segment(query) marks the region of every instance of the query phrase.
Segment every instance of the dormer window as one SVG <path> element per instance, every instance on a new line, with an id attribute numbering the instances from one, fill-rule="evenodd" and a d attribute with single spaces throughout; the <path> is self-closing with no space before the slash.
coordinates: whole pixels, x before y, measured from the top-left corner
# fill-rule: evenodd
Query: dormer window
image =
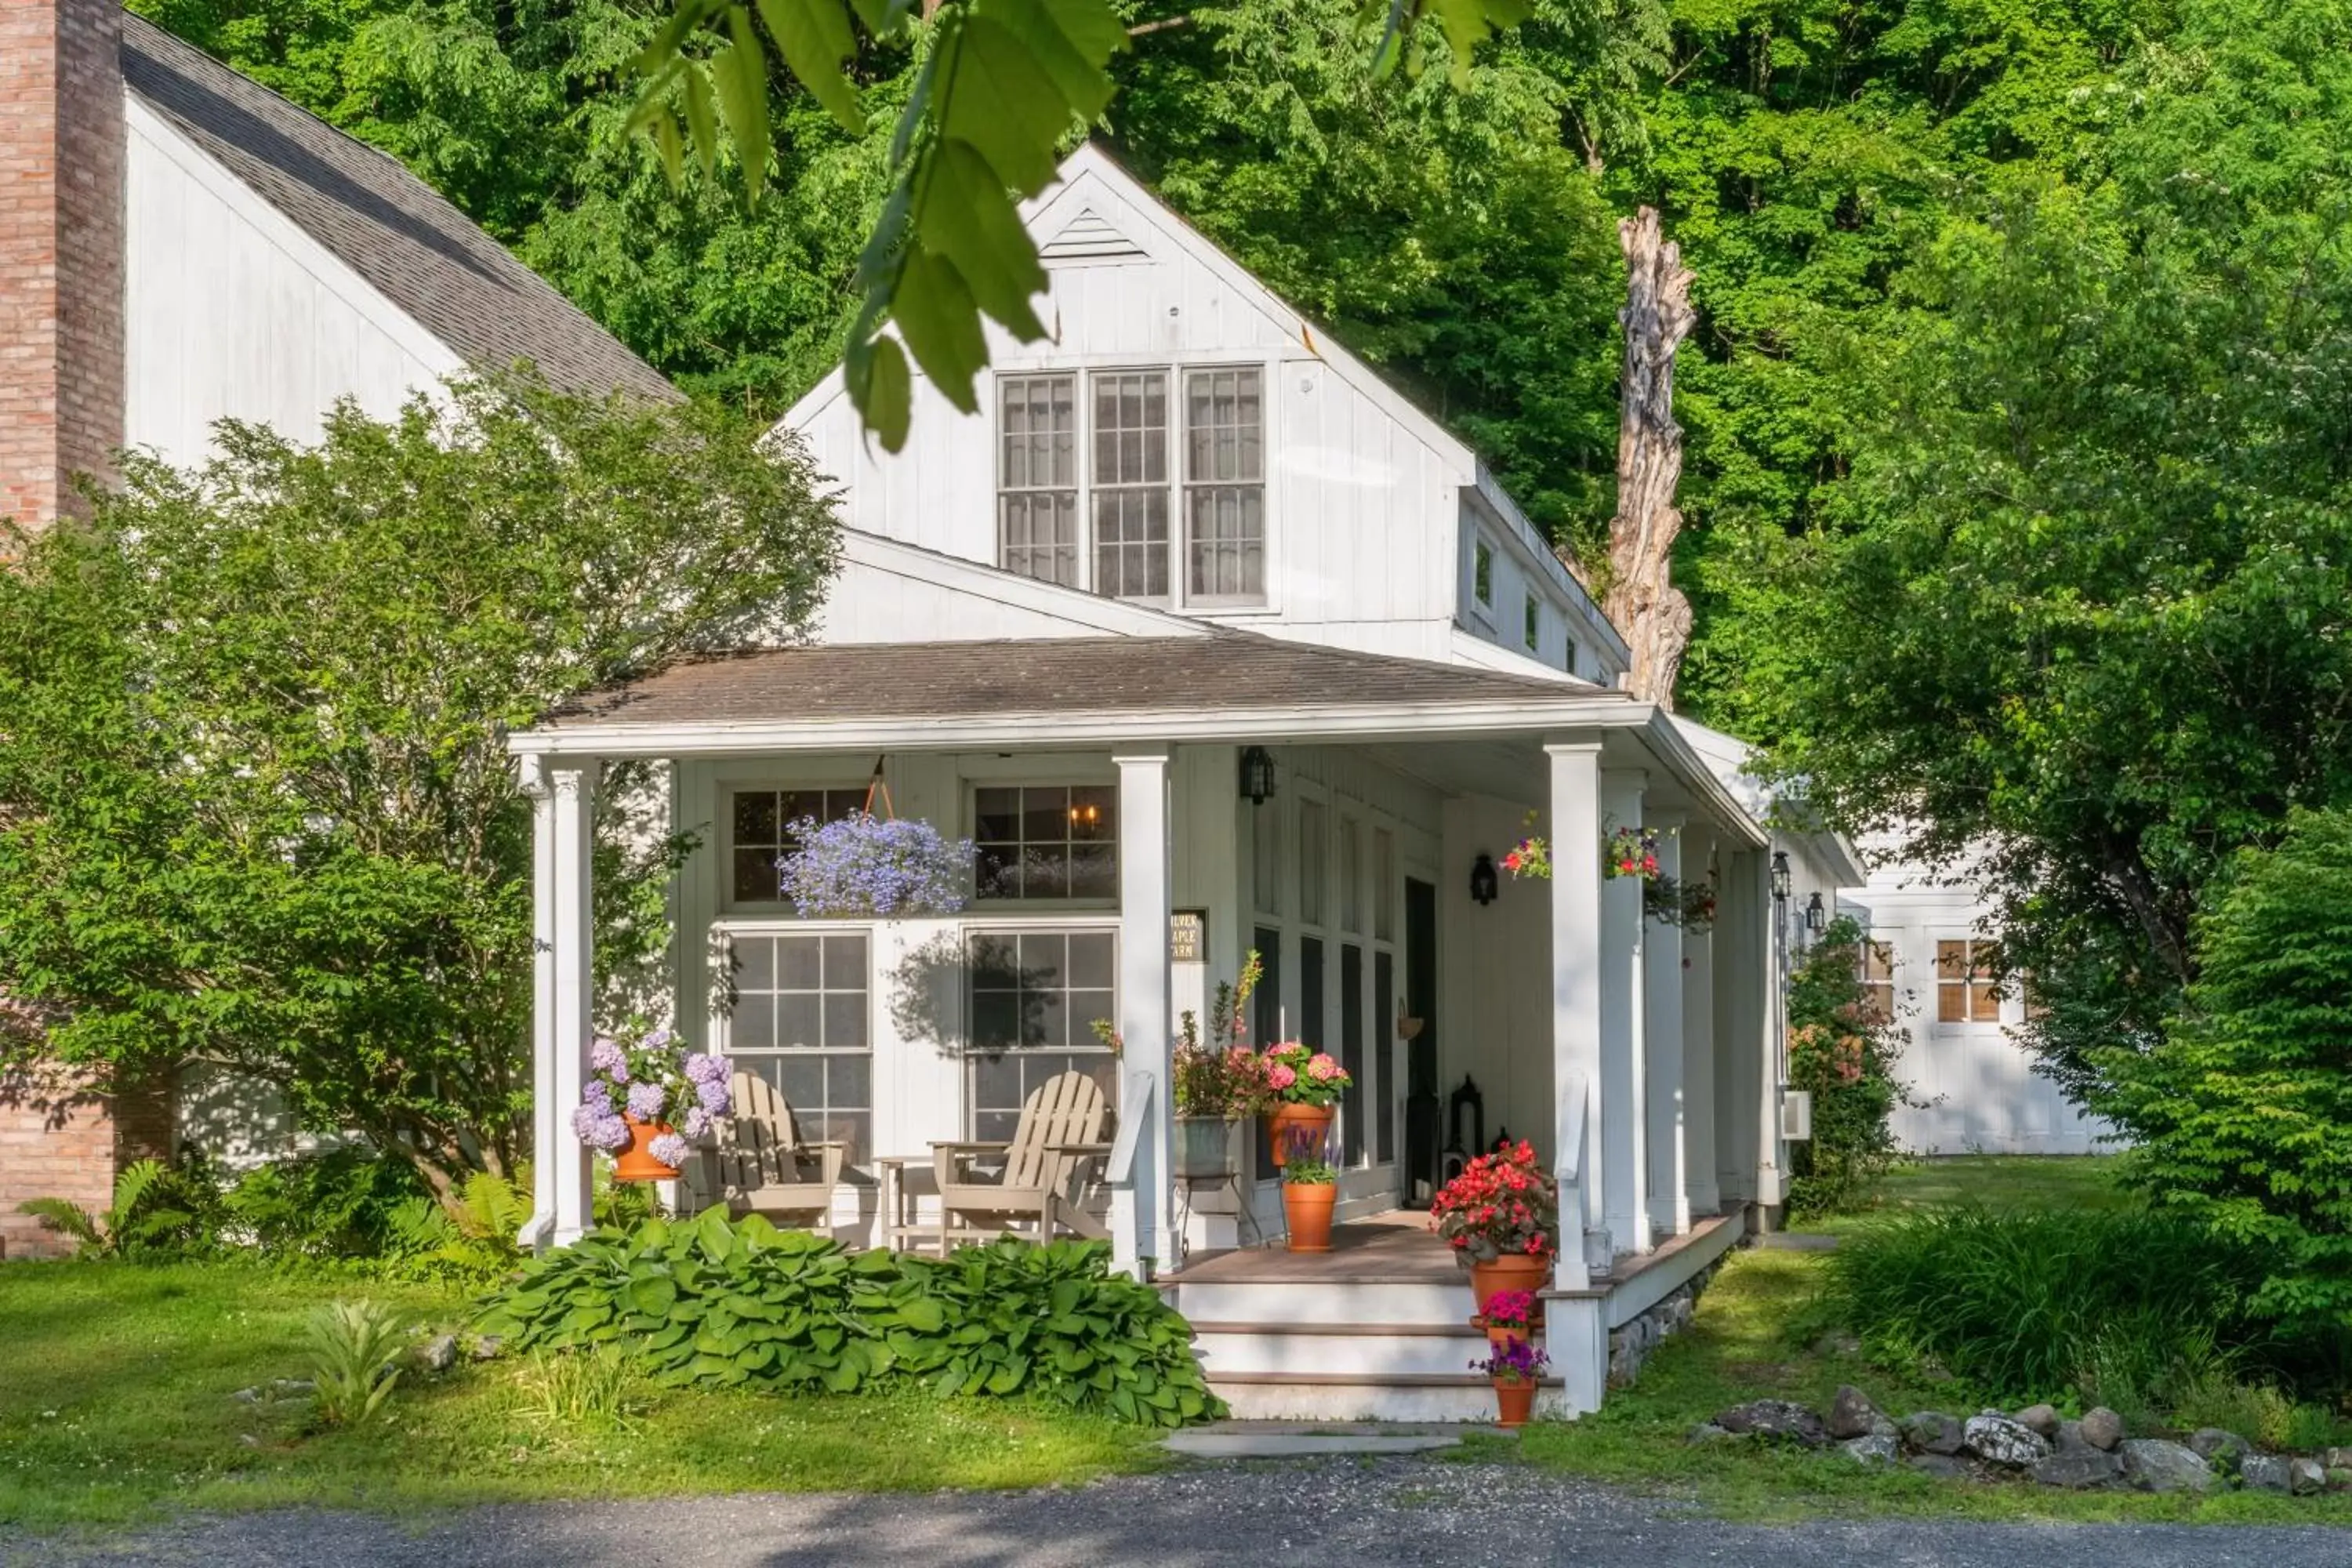
<path id="1" fill-rule="evenodd" d="M 1494 554 L 1491 545 L 1482 537 L 1474 542 L 1473 584 L 1475 600 L 1481 605 L 1491 609 L 1494 602 Z"/>
<path id="2" fill-rule="evenodd" d="M 1528 650 L 1533 652 L 1538 649 L 1540 638 L 1541 615 L 1539 601 L 1534 595 L 1528 595 L 1523 599 L 1523 640 Z"/>
<path id="3" fill-rule="evenodd" d="M 1256 366 L 1187 369 L 1150 368 L 1097 371 L 1086 376 L 1083 399 L 1076 373 L 1008 375 L 999 378 L 999 562 L 1006 570 L 1111 597 L 1208 607 L 1264 604 L 1267 595 L 1264 371 Z M 1181 473 L 1171 458 L 1171 389 L 1181 384 L 1183 416 Z M 1181 516 L 1181 539 L 1171 520 Z"/>

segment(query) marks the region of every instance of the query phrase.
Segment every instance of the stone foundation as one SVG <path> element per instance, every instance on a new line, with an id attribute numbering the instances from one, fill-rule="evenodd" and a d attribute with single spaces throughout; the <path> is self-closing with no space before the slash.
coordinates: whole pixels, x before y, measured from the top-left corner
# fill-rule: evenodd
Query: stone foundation
<path id="1" fill-rule="evenodd" d="M 1633 1319 L 1609 1331 L 1608 1387 L 1617 1389 L 1632 1386 L 1649 1353 L 1659 1344 L 1689 1326 L 1695 1315 L 1696 1300 L 1720 1264 L 1710 1264 L 1681 1287 Z"/>

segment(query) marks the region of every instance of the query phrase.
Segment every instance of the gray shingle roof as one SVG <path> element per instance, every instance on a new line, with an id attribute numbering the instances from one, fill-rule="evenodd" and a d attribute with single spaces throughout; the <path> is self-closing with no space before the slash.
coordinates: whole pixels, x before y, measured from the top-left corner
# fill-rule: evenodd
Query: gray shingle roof
<path id="1" fill-rule="evenodd" d="M 1295 643 L 1244 632 L 1200 637 L 1096 637 L 801 647 L 708 656 L 682 660 L 637 682 L 587 697 L 551 718 L 542 728 L 940 718 L 1140 711 L 1439 706 L 1631 699 L 1590 686 Z"/>
<path id="2" fill-rule="evenodd" d="M 591 396 L 623 389 L 639 396 L 669 399 L 679 395 L 667 382 L 398 162 L 372 149 L 131 13 L 122 16 L 121 70 L 127 86 L 139 99 L 478 370 L 501 370 L 528 358 L 557 386 Z"/>

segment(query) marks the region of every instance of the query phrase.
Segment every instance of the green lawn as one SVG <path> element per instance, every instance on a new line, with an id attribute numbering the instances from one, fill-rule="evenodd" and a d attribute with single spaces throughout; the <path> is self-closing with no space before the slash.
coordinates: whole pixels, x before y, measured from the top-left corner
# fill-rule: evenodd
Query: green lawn
<path id="1" fill-rule="evenodd" d="M 1076 1479 L 1152 1463 L 1151 1433 L 1098 1418 L 999 1400 L 940 1401 L 922 1393 L 834 1397 L 653 1392 L 622 1428 L 554 1422 L 531 1414 L 530 1365 L 511 1359 L 464 1363 L 443 1378 L 405 1373 L 382 1420 L 359 1430 L 318 1430 L 305 1398 L 259 1405 L 232 1399 L 235 1390 L 307 1373 L 299 1326 L 313 1305 L 342 1296 L 393 1300 L 434 1328 L 457 1328 L 467 1304 L 453 1291 L 369 1280 L 299 1279 L 237 1264 L 126 1265 L 16 1264 L 0 1269 L 0 1342 L 7 1346 L 7 1371 L 0 1376 L 0 1528 L 130 1523 L 180 1509 L 219 1510 L 303 1503 L 400 1509 L 544 1497 L 645 1495 L 753 1489 L 877 1489 L 1024 1486 Z"/>
<path id="2" fill-rule="evenodd" d="M 1838 1515 L 1968 1516 L 2012 1520 L 2119 1520 L 2352 1524 L 2352 1492 L 2306 1500 L 2242 1491 L 2191 1498 L 2119 1493 L 2072 1494 L 2026 1482 L 1987 1484 L 1938 1481 L 1906 1471 L 1865 1471 L 1837 1451 L 1817 1454 L 1733 1444 L 1695 1447 L 1686 1440 L 1692 1428 L 1729 1405 L 1758 1398 L 1787 1398 L 1823 1410 L 1842 1383 L 1860 1387 L 1891 1415 L 1934 1408 L 1964 1416 L 1982 1406 L 1965 1388 L 1894 1374 L 1839 1348 L 1815 1306 L 1824 1254 L 1753 1248 L 1731 1255 L 1703 1298 L 1693 1328 L 1654 1351 L 1634 1388 L 1614 1394 L 1603 1412 L 1571 1424 L 1539 1424 L 1524 1433 L 1518 1448 L 1526 1462 L 1644 1489 L 1671 1491 L 1725 1516 L 1769 1521 Z M 1908 1164 L 1884 1182 L 1862 1213 L 1803 1227 L 1835 1233 L 1883 1214 L 1970 1196 L 1995 1205 L 2067 1206 L 2121 1205 L 2131 1200 L 2114 1183 L 2114 1160 L 1969 1157 Z M 1500 1443 L 1481 1443 L 1475 1453 L 1507 1452 Z"/>

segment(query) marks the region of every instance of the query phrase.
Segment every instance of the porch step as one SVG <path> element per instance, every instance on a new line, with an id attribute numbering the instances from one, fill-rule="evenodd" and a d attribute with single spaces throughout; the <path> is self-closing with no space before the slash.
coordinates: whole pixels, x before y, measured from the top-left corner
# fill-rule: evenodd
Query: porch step
<path id="1" fill-rule="evenodd" d="M 1466 1323 L 1475 1301 L 1466 1279 L 1179 1279 L 1163 1286 L 1172 1305 L 1191 1321 L 1307 1325 L 1425 1325 Z"/>
<path id="2" fill-rule="evenodd" d="M 1484 1332 L 1457 1319 L 1454 1322 L 1416 1323 L 1234 1322 L 1193 1321 L 1195 1355 L 1212 1382 L 1230 1376 L 1351 1376 L 1367 1381 L 1464 1373 L 1487 1343 Z"/>
<path id="3" fill-rule="evenodd" d="M 1487 1378 L 1469 1373 L 1406 1373 L 1370 1377 L 1354 1373 L 1212 1373 L 1209 1384 L 1238 1420 L 1431 1422 L 1455 1424 L 1492 1423 L 1496 1414 L 1495 1396 Z M 1545 1380 L 1544 1389 L 1559 1387 L 1555 1380 Z"/>

